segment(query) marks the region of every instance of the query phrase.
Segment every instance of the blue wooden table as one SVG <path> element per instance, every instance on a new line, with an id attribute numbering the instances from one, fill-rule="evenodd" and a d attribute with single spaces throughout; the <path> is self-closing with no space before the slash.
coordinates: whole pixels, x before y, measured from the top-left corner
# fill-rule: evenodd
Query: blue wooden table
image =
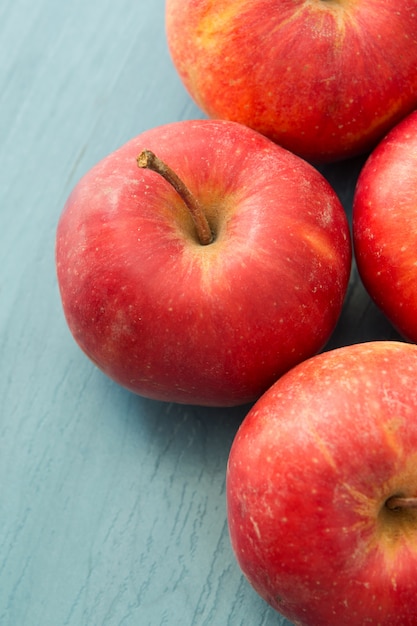
<path id="1" fill-rule="evenodd" d="M 229 544 L 225 503 L 225 469 L 230 445 L 248 406 L 225 411 L 160 403 L 136 397 L 111 382 L 90 363 L 75 344 L 63 318 L 54 268 L 54 240 L 57 221 L 67 196 L 79 178 L 101 158 L 147 128 L 177 120 L 204 117 L 183 89 L 171 62 L 165 40 L 163 0 L 67 0 L 2 0 L 0 11 L 0 561 L 0 626 L 243 626 L 289 625 L 257 596 L 240 573 Z M 347 300 L 339 325 L 328 347 L 371 339 L 397 337 L 389 324 L 370 302 L 353 269 Z M 321 169 L 336 188 L 350 216 L 354 186 L 363 158 Z"/>

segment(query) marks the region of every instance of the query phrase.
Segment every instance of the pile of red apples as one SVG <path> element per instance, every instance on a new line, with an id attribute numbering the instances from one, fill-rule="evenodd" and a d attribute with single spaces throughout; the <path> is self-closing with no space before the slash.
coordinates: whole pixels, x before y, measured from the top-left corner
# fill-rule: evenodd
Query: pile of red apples
<path id="1" fill-rule="evenodd" d="M 181 121 L 147 130 L 99 162 L 76 184 L 61 214 L 56 237 L 57 276 L 66 320 L 77 344 L 103 372 L 130 391 L 155 400 L 210 406 L 251 405 L 232 445 L 227 470 L 227 513 L 232 546 L 241 569 L 258 594 L 297 626 L 416 626 L 417 613 L 417 0 L 166 0 L 166 32 L 172 60 L 188 92 L 207 118 Z M 370 296 L 402 336 L 404 341 L 376 341 L 325 350 L 342 311 L 353 259 Z M 358 155 L 366 157 L 354 194 L 352 229 L 337 194 L 316 167 Z"/>

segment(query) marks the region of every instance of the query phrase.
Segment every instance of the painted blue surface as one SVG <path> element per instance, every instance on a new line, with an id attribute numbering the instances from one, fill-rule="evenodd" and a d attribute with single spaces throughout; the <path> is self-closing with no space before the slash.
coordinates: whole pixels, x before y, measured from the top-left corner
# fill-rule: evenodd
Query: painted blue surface
<path id="1" fill-rule="evenodd" d="M 61 310 L 54 268 L 54 239 L 57 220 L 72 186 L 95 162 L 144 129 L 176 120 L 203 117 L 185 92 L 170 61 L 165 39 L 163 0 L 67 0 L 2 0 L 0 7 L 0 545 L 0 626 L 264 626 L 289 624 L 262 601 L 243 578 L 231 552 L 227 530 L 225 504 L 225 469 L 230 445 L 246 409 L 215 410 L 158 403 L 133 396 L 104 377 L 78 349 L 68 331 Z M 354 270 L 344 313 L 329 347 L 374 338 L 395 337 L 392 329 L 367 298 Z M 359 161 L 323 169 L 336 188 L 349 212 Z"/>

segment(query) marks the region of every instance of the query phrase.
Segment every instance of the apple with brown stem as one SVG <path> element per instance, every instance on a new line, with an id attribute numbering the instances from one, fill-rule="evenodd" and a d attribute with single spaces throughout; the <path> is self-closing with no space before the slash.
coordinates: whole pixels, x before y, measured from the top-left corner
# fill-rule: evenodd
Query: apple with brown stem
<path id="1" fill-rule="evenodd" d="M 231 448 L 227 473 L 228 520 L 232 545 L 238 562 L 249 581 L 262 597 L 297 626 L 416 626 L 417 615 L 417 346 L 406 343 L 382 341 L 347 346 L 312 357 L 294 368 L 273 385 L 255 404 L 241 425 Z"/>
<path id="2" fill-rule="evenodd" d="M 350 274 L 351 246 L 347 217 L 333 189 L 313 167 L 251 129 L 233 122 L 201 120 L 173 123 L 144 132 L 101 161 L 81 179 L 69 197 L 58 224 L 56 243 L 57 272 L 64 313 L 74 338 L 86 354 L 115 381 L 138 394 L 161 400 L 206 405 L 235 405 L 253 401 L 290 367 L 321 349 L 331 335 L 340 314 Z"/>

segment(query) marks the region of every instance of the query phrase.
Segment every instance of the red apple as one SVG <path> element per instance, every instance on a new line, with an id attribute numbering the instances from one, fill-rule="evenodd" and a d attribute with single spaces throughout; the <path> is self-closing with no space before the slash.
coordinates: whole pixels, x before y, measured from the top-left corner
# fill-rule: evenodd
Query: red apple
<path id="1" fill-rule="evenodd" d="M 290 367 L 319 350 L 328 339 L 339 317 L 350 273 L 351 243 L 346 216 L 336 194 L 324 178 L 310 165 L 249 128 L 232 122 L 203 120 L 174 123 L 144 132 L 96 165 L 77 185 L 65 205 L 57 230 L 56 257 L 59 286 L 67 322 L 79 346 L 110 377 L 135 393 L 157 399 L 194 404 L 227 406 L 253 401 Z M 157 172 L 137 167 L 137 157 L 144 150 L 152 151 L 170 167 L 171 184 Z M 140 165 L 146 166 L 146 152 L 141 156 Z"/>
<path id="2" fill-rule="evenodd" d="M 244 123 L 305 158 L 315 161 L 329 161 L 345 158 L 370 150 L 390 128 L 417 105 L 417 55 L 416 0 L 219 0 L 166 0 L 166 32 L 173 62 L 185 86 L 199 107 L 210 116 Z"/>
<path id="3" fill-rule="evenodd" d="M 242 423 L 231 448 L 227 472 L 227 504 L 231 542 L 241 569 L 258 593 L 278 611 L 298 626 L 416 626 L 417 617 L 417 345 L 382 341 L 342 347 L 310 358 L 287 373 L 260 398 Z"/>
<path id="4" fill-rule="evenodd" d="M 376 303 L 401 334 L 413 342 L 417 342 L 417 111 L 409 116 L 390 132 L 369 157 L 359 177 L 354 197 L 353 222 L 354 249 L 359 273 L 366 289 Z"/>

